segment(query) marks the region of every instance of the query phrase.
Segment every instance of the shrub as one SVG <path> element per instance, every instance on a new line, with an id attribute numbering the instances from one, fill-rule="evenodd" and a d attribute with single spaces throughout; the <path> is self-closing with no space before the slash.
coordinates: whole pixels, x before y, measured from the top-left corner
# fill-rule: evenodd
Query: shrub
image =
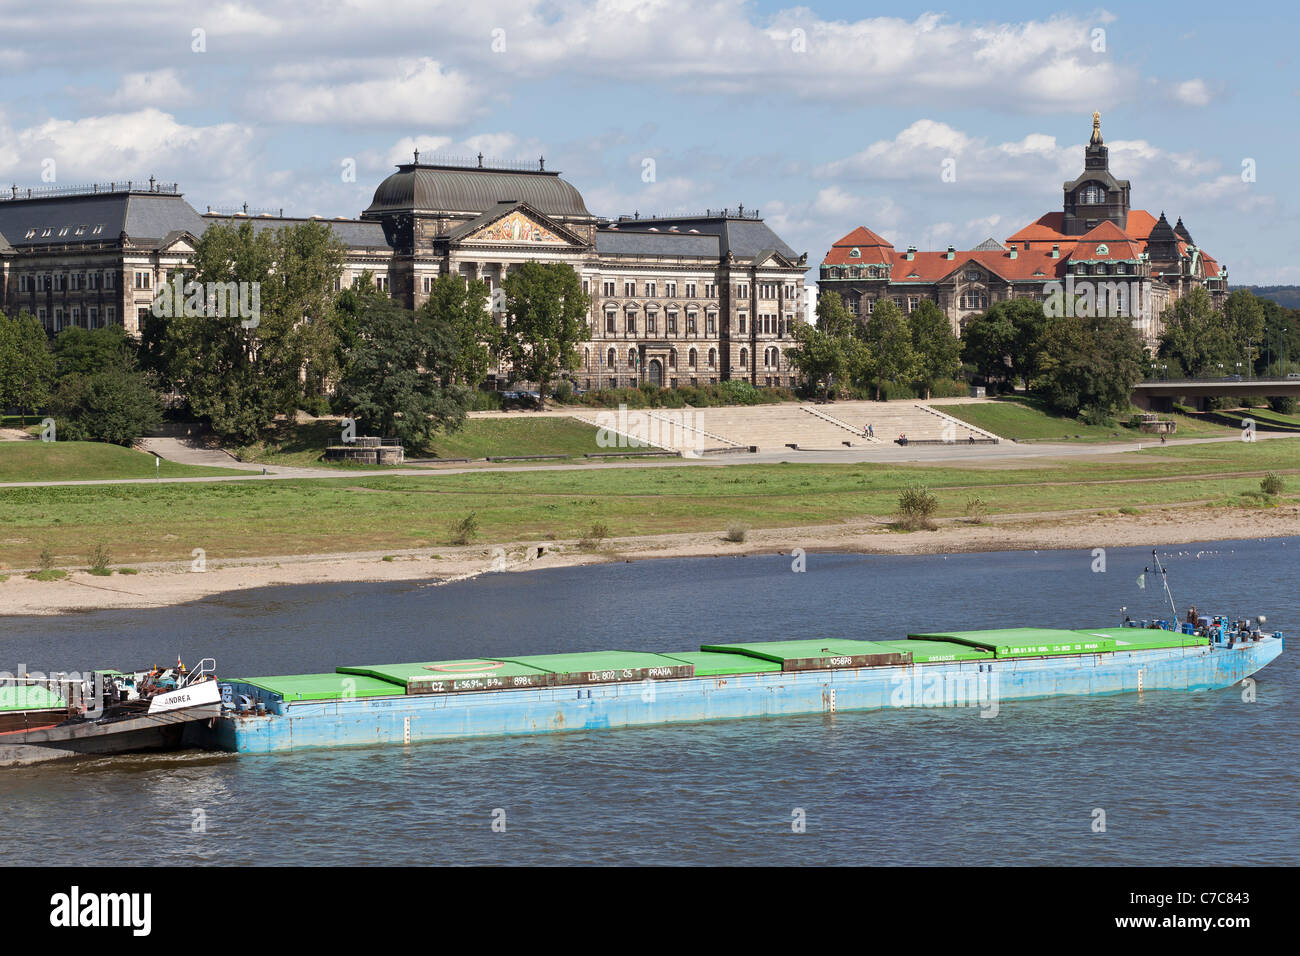
<path id="1" fill-rule="evenodd" d="M 60 569 L 47 569 L 29 574 L 28 577 L 35 580 L 45 582 L 60 580 L 67 577 L 67 571 Z"/>
<path id="2" fill-rule="evenodd" d="M 1269 407 L 1275 412 L 1287 415 L 1292 415 L 1296 413 L 1297 407 L 1297 399 L 1293 396 L 1279 396 L 1268 399 Z"/>
<path id="3" fill-rule="evenodd" d="M 603 523 L 597 522 L 592 524 L 588 530 L 581 535 L 578 544 L 580 549 L 588 551 L 598 550 L 609 535 L 609 528 Z"/>
<path id="4" fill-rule="evenodd" d="M 109 566 L 111 562 L 111 554 L 103 543 L 97 543 L 89 557 L 89 573 L 99 576 L 111 575 L 112 571 Z"/>
<path id="5" fill-rule="evenodd" d="M 451 543 L 455 545 L 469 545 L 478 534 L 479 528 L 476 512 L 470 512 L 469 514 L 451 526 Z"/>
<path id="6" fill-rule="evenodd" d="M 966 517 L 973 523 L 982 523 L 987 515 L 987 505 L 980 497 L 971 497 L 966 504 Z"/>
<path id="7" fill-rule="evenodd" d="M 1141 513 L 1139 509 L 1129 506 L 1119 508 L 1119 512 L 1121 515 L 1134 516 L 1138 515 Z"/>
<path id="8" fill-rule="evenodd" d="M 140 572 L 138 569 L 129 567 L 118 568 L 118 573 L 125 575 L 136 575 Z"/>
<path id="9" fill-rule="evenodd" d="M 738 523 L 730 523 L 724 534 L 725 540 L 736 543 L 745 542 L 748 530 L 748 526 Z"/>
<path id="10" fill-rule="evenodd" d="M 1260 482 L 1260 489 L 1263 494 L 1270 496 L 1276 496 L 1281 494 L 1284 490 L 1285 484 L 1282 478 L 1275 473 L 1269 472 Z"/>
<path id="11" fill-rule="evenodd" d="M 899 526 L 906 530 L 916 530 L 920 529 L 933 530 L 935 525 L 932 519 L 938 508 L 938 497 L 929 492 L 927 487 L 919 485 L 911 485 L 902 491 L 899 497 L 898 520 Z"/>
<path id="12" fill-rule="evenodd" d="M 567 380 L 561 380 L 552 391 L 552 397 L 558 402 L 563 403 L 567 403 L 572 400 L 574 393 L 573 385 Z"/>
<path id="13" fill-rule="evenodd" d="M 54 566 L 54 558 L 48 547 L 43 547 L 39 557 L 38 566 L 40 571 L 45 572 L 53 570 Z"/>

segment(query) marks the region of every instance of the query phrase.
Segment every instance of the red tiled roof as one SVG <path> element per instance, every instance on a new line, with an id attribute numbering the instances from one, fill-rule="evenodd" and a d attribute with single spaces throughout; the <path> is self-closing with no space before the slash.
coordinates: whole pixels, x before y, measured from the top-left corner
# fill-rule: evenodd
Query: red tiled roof
<path id="1" fill-rule="evenodd" d="M 1079 239 L 1069 257 L 1085 260 L 1136 260 L 1140 254 L 1144 244 L 1133 240 L 1113 222 L 1106 220 L 1095 227 Z"/>
<path id="2" fill-rule="evenodd" d="M 889 264 L 894 254 L 894 247 L 884 239 L 865 227 L 860 226 L 836 242 L 823 260 L 824 265 L 875 264 Z M 854 249 L 858 250 L 858 256 L 851 255 Z"/>
<path id="3" fill-rule="evenodd" d="M 1124 230 L 1130 238 L 1146 240 L 1150 234 L 1158 220 L 1145 210 L 1131 209 L 1128 214 Z"/>
<path id="4" fill-rule="evenodd" d="M 1051 241 L 1068 238 L 1061 232 L 1064 215 L 1061 211 L 1046 214 L 1008 238 L 1008 242 L 1039 241 Z"/>
<path id="5" fill-rule="evenodd" d="M 1014 260 L 1009 251 L 992 250 L 960 251 L 950 261 L 943 252 L 916 252 L 914 260 L 908 261 L 905 254 L 897 254 L 891 279 L 895 283 L 931 283 L 940 281 L 955 271 L 973 263 L 1004 279 L 1011 281 L 1049 280 L 1061 274 L 1066 260 L 1064 256 L 1053 259 L 1049 249 L 1028 251 L 1017 251 Z"/>

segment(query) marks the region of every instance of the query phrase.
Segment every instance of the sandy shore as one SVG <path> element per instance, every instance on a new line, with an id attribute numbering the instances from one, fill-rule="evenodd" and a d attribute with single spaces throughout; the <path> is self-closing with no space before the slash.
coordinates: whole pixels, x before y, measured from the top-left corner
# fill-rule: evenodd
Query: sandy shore
<path id="1" fill-rule="evenodd" d="M 65 581 L 39 582 L 13 571 L 0 586 L 0 615 L 43 615 L 95 609 L 156 607 L 180 604 L 217 594 L 271 586 L 318 583 L 404 581 L 444 583 L 502 570 L 509 572 L 661 558 L 786 553 L 800 547 L 809 555 L 830 552 L 921 554 L 1008 550 L 1092 549 L 1098 547 L 1148 546 L 1300 535 L 1300 505 L 1254 511 L 1196 507 L 1152 509 L 1135 516 L 1086 512 L 998 516 L 979 526 L 959 519 L 942 522 L 936 530 L 899 534 L 883 520 L 820 526 L 750 531 L 743 543 L 726 542 L 721 533 L 693 533 L 610 539 L 597 550 L 582 550 L 574 540 L 544 544 L 513 543 L 494 549 L 490 546 L 410 551 L 251 558 L 237 561 L 209 562 L 206 572 L 192 572 L 188 563 L 140 565 L 138 575 L 95 576 L 74 570 Z"/>

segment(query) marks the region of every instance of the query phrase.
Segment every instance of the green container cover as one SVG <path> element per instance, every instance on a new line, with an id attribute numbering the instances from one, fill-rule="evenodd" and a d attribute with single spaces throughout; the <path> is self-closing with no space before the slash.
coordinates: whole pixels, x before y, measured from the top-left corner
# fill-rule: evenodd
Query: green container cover
<path id="1" fill-rule="evenodd" d="M 978 660 L 986 660 L 994 657 L 994 651 L 981 647 L 975 647 L 948 641 L 930 641 L 920 639 L 876 642 L 883 648 L 912 653 L 914 663 Z"/>
<path id="2" fill-rule="evenodd" d="M 461 660 L 422 662 L 385 665 L 363 665 L 340 667 L 336 669 L 340 674 L 356 674 L 365 675 L 397 685 L 401 688 L 400 693 L 405 693 L 409 681 L 413 679 L 428 679 L 467 680 L 493 678 L 508 678 L 546 674 L 542 669 L 512 662 L 486 659 L 465 659 Z"/>
<path id="3" fill-rule="evenodd" d="M 390 682 L 367 676 L 335 673 L 242 678 L 238 682 L 256 686 L 279 696 L 286 701 L 332 700 L 401 695 L 405 693 L 405 685 L 398 686 Z"/>
<path id="4" fill-rule="evenodd" d="M 623 651 L 598 651 L 526 656 L 513 658 L 501 658 L 506 662 L 530 667 L 560 675 L 581 673 L 681 667 L 682 662 L 654 653 Z"/>
<path id="5" fill-rule="evenodd" d="M 0 711 L 48 710 L 67 707 L 66 702 L 63 698 L 42 686 L 22 685 L 0 685 Z"/>
<path id="6" fill-rule="evenodd" d="M 1204 646 L 1209 644 L 1209 639 L 1160 629 L 1142 628 L 1120 627 L 1083 629 L 1076 632 L 1088 636 L 1113 639 L 1115 643 L 1115 650 L 1136 650 Z"/>
<path id="7" fill-rule="evenodd" d="M 737 654 L 777 662 L 783 665 L 788 661 L 853 657 L 897 652 L 897 648 L 883 646 L 878 642 L 849 639 L 809 639 L 805 640 L 707 645 L 702 646 L 701 651 Z"/>
<path id="8" fill-rule="evenodd" d="M 725 676 L 740 674 L 782 671 L 782 665 L 778 662 L 746 655 L 708 651 L 689 651 L 687 652 L 674 652 L 665 656 L 694 666 L 694 676 L 699 677 Z"/>
<path id="9" fill-rule="evenodd" d="M 992 649 L 998 658 L 1079 654 L 1114 651 L 1116 643 L 1111 638 L 1095 637 L 1076 631 L 1047 628 L 1007 628 L 956 632 L 909 634 L 908 639 L 945 641 Z"/>

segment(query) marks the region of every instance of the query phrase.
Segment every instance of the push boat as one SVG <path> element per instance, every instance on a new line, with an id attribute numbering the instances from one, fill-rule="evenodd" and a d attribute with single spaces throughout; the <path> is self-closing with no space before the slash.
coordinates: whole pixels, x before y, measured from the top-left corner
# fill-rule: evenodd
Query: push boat
<path id="1" fill-rule="evenodd" d="M 204 746 L 246 754 L 617 728 L 717 720 L 911 707 L 978 706 L 982 716 L 995 716 L 1000 703 L 1062 696 L 1222 689 L 1245 680 L 1283 653 L 1284 634 L 1263 630 L 1267 620 L 1202 614 L 1192 607 L 1180 621 L 1170 594 L 1171 618 L 1139 621 L 1126 617 L 1119 626 L 1073 630 L 1039 627 L 911 633 L 902 640 L 825 639 L 702 645 L 697 651 L 658 653 L 608 651 L 339 667 L 333 672 L 222 681 L 223 715 L 200 730 Z"/>
<path id="2" fill-rule="evenodd" d="M 135 672 L 97 671 L 84 678 L 64 675 L 11 677 L 0 684 L 0 767 L 29 764 L 69 757 L 177 749 L 196 744 L 193 734 L 195 726 L 221 716 L 221 692 L 215 676 L 215 662 L 210 657 L 188 672 L 179 660 L 176 668 L 155 668 Z"/>

